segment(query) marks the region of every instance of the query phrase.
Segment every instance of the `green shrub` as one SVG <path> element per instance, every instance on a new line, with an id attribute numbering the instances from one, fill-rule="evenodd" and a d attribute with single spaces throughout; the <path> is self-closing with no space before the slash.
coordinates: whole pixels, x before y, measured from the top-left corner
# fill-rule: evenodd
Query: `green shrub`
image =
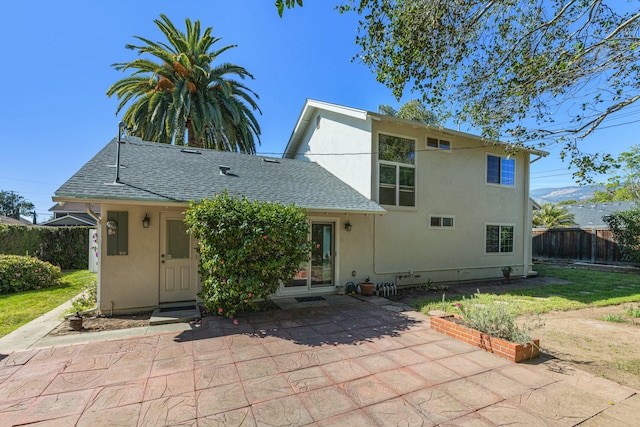
<path id="1" fill-rule="evenodd" d="M 479 302 L 476 294 L 470 298 L 463 298 L 462 302 L 455 305 L 460 312 L 466 326 L 492 336 L 524 345 L 533 342 L 530 335 L 531 325 L 517 325 L 516 320 L 519 311 L 517 305 L 512 303 L 508 303 L 504 301 L 494 300 Z"/>
<path id="2" fill-rule="evenodd" d="M 191 204 L 186 214 L 185 222 L 189 225 L 190 231 L 199 242 L 200 268 L 203 285 L 200 295 L 209 311 L 230 318 L 242 311 L 252 311 L 260 309 L 261 303 L 269 300 L 270 296 L 277 291 L 280 283 L 291 279 L 302 263 L 308 259 L 310 248 L 308 241 L 308 225 L 305 212 L 300 208 L 273 203 L 253 201 L 230 197 L 226 192 L 211 199 Z"/>
<path id="3" fill-rule="evenodd" d="M 49 263 L 45 262 L 33 257 L 14 255 L 0 255 L 0 293 L 11 293 L 39 289 L 45 287 L 58 285 L 62 276 L 60 268 Z"/>
<path id="4" fill-rule="evenodd" d="M 635 263 L 640 263 L 640 241 L 638 237 L 640 234 L 640 209 L 634 209 L 626 211 L 616 212 L 602 218 L 611 230 L 623 256 L 623 260 Z"/>

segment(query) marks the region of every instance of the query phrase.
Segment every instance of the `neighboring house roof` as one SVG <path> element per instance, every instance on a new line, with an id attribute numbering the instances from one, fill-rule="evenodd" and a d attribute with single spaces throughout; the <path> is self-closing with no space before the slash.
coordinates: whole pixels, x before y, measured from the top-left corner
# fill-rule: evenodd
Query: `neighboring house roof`
<path id="1" fill-rule="evenodd" d="M 292 158 L 296 153 L 315 115 L 318 110 L 328 111 L 364 121 L 371 117 L 374 120 L 385 120 L 393 122 L 404 123 L 413 126 L 422 126 L 426 129 L 444 133 L 451 135 L 474 139 L 485 144 L 490 144 L 503 145 L 510 148 L 512 144 L 495 141 L 479 136 L 446 128 L 436 125 L 429 125 L 414 121 L 407 120 L 374 112 L 354 108 L 311 99 L 307 99 L 297 120 L 289 140 L 285 149 L 283 157 L 288 158 Z M 523 147 L 518 148 L 543 157 L 547 156 L 549 152 Z"/>
<path id="2" fill-rule="evenodd" d="M 295 160 L 269 158 L 260 156 L 178 146 L 143 141 L 137 138 L 129 138 L 120 144 L 120 184 L 115 183 L 116 170 L 115 166 L 117 139 L 112 140 L 97 154 L 55 192 L 54 201 L 77 201 L 96 202 L 108 200 L 118 200 L 157 203 L 181 203 L 213 197 L 226 189 L 230 195 L 243 195 L 252 200 L 279 202 L 285 204 L 294 204 L 305 209 L 331 211 L 373 213 L 381 214 L 387 212 L 376 203 L 368 199 L 316 163 Z M 228 174 L 222 173 L 220 166 L 229 167 Z"/>
<path id="3" fill-rule="evenodd" d="M 71 214 L 79 213 L 86 214 L 86 203 L 82 202 L 67 202 L 62 204 L 58 203 L 54 204 L 48 211 L 58 214 L 62 213 Z M 99 214 L 100 212 L 100 204 L 91 204 L 91 209 L 94 213 Z"/>
<path id="4" fill-rule="evenodd" d="M 23 220 L 19 220 L 9 217 L 0 215 L 0 224 L 19 225 L 34 225 L 30 222 L 24 221 Z"/>
<path id="5" fill-rule="evenodd" d="M 605 228 L 609 226 L 602 220 L 602 218 L 615 212 L 631 210 L 637 208 L 636 202 L 610 202 L 608 203 L 569 205 L 565 205 L 567 211 L 575 216 L 575 222 L 578 226 L 583 228 L 600 227 Z"/>
<path id="6" fill-rule="evenodd" d="M 531 206 L 533 210 L 539 210 L 542 208 L 541 204 L 536 201 L 536 200 L 531 197 L 529 197 L 529 199 Z"/>
<path id="7" fill-rule="evenodd" d="M 92 226 L 96 225 L 96 221 L 88 215 L 83 215 L 79 214 L 73 215 L 68 214 L 68 215 L 61 216 L 42 223 L 41 225 L 48 226 Z"/>

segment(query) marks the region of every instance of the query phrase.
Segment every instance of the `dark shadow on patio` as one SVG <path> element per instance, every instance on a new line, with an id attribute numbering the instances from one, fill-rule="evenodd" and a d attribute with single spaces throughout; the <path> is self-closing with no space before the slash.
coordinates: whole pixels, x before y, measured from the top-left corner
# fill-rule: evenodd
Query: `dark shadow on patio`
<path id="1" fill-rule="evenodd" d="M 394 312 L 367 301 L 345 296 L 342 303 L 322 306 L 312 306 L 283 310 L 277 309 L 261 312 L 245 314 L 237 318 L 237 324 L 232 320 L 219 317 L 208 317 L 203 319 L 202 328 L 183 332 L 176 337 L 176 341 L 185 341 L 240 334 L 255 338 L 259 340 L 274 337 L 290 341 L 295 344 L 313 347 L 343 344 L 357 344 L 374 341 L 383 337 L 393 337 L 410 330 L 428 329 L 428 322 L 411 317 L 411 312 Z"/>

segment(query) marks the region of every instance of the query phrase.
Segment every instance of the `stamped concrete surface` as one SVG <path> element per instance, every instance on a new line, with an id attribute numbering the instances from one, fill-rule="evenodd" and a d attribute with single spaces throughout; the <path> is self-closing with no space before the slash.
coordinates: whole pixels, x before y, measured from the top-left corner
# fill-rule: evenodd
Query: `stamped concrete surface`
<path id="1" fill-rule="evenodd" d="M 36 425 L 65 426 L 376 426 L 484 425 L 637 426 L 640 412 L 640 395 L 634 390 L 549 361 L 514 364 L 430 330 L 428 316 L 384 303 L 381 298 L 359 299 L 344 296 L 331 298 L 329 303 L 252 314 L 239 318 L 239 325 L 222 318 L 205 318 L 199 328 L 133 337 L 97 340 L 93 334 L 92 341 L 3 353 L 0 345 L 0 426 Z"/>

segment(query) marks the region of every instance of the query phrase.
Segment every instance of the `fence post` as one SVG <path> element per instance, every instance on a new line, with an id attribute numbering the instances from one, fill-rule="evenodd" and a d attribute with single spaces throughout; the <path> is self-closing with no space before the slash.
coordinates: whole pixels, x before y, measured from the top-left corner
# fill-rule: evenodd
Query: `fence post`
<path id="1" fill-rule="evenodd" d="M 591 230 L 591 263 L 595 263 L 598 258 L 597 249 L 597 241 L 598 237 L 597 235 L 597 231 L 594 227 Z"/>

